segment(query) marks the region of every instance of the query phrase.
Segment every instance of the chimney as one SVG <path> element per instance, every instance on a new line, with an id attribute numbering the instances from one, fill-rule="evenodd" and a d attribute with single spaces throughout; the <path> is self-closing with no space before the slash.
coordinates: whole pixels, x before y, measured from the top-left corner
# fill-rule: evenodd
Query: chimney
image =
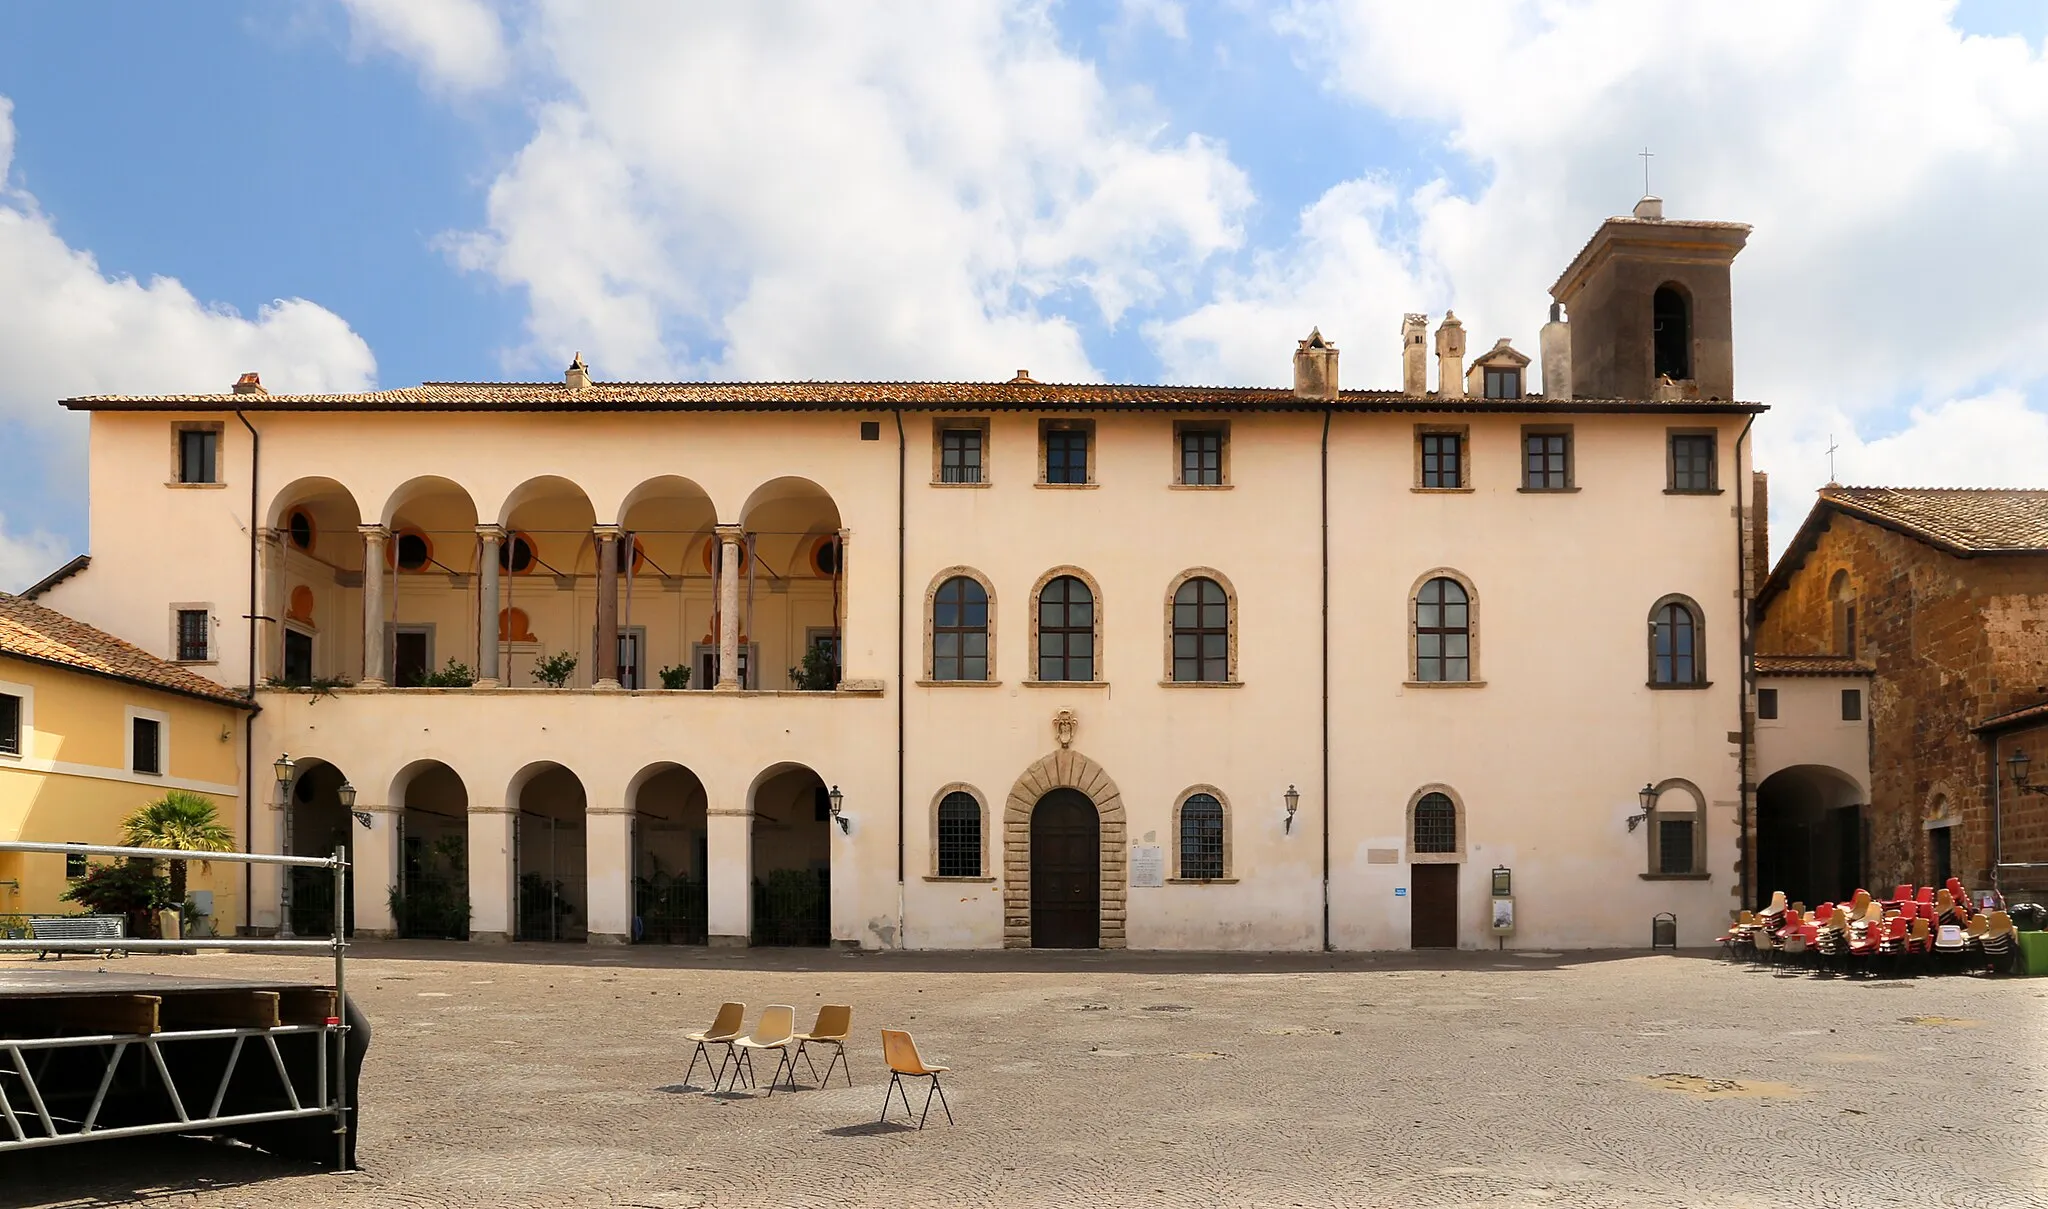
<path id="1" fill-rule="evenodd" d="M 1406 313 L 1402 325 L 1402 394 L 1412 397 L 1421 397 L 1427 394 L 1427 321 L 1426 314 Z"/>
<path id="2" fill-rule="evenodd" d="M 232 387 L 232 393 L 236 395 L 267 395 L 267 391 L 260 382 L 260 376 L 256 371 L 242 373 Z"/>
<path id="3" fill-rule="evenodd" d="M 1662 199 L 1652 195 L 1646 195 L 1636 203 L 1632 214 L 1636 219 L 1661 221 L 1664 217 L 1663 212 Z"/>
<path id="4" fill-rule="evenodd" d="M 1294 359 L 1294 394 L 1301 398 L 1333 400 L 1338 396 L 1338 348 L 1324 340 L 1318 329 L 1312 329 L 1310 336 L 1298 343 Z"/>
<path id="5" fill-rule="evenodd" d="M 1010 381 L 1012 384 L 1035 383 L 1036 380 L 1032 378 L 1027 369 L 1019 369 Z"/>
<path id="6" fill-rule="evenodd" d="M 1448 310 L 1444 320 L 1437 330 L 1435 338 L 1438 361 L 1438 393 L 1445 398 L 1464 398 L 1464 374 L 1465 336 L 1462 323 Z"/>
<path id="7" fill-rule="evenodd" d="M 1751 558 L 1752 567 L 1749 594 L 1752 600 L 1771 571 L 1769 547 L 1768 520 L 1769 497 L 1767 472 L 1755 471 L 1752 475 L 1752 514 L 1750 518 Z"/>
<path id="8" fill-rule="evenodd" d="M 589 372 L 579 350 L 574 356 L 571 364 L 565 372 L 564 378 L 566 386 L 573 391 L 587 389 L 591 384 Z"/>
<path id="9" fill-rule="evenodd" d="M 1570 331 L 1567 321 L 1561 317 L 1562 305 L 1554 301 L 1550 306 L 1550 319 L 1540 330 L 1539 347 L 1544 396 L 1550 399 L 1569 400 L 1573 398 L 1571 366 Z"/>

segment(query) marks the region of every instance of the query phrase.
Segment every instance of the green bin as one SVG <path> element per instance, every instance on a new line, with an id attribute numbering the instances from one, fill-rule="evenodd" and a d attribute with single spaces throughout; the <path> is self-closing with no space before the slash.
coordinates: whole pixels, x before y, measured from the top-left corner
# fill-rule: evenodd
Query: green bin
<path id="1" fill-rule="evenodd" d="M 2048 931 L 2015 932 L 2022 968 L 2017 971 L 2031 976 L 2048 976 Z"/>

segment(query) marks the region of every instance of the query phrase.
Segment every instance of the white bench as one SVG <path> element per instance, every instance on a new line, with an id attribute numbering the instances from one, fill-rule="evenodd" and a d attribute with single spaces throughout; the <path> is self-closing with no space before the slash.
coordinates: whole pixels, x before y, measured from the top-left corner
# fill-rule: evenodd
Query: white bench
<path id="1" fill-rule="evenodd" d="M 29 917 L 30 937 L 37 940 L 119 940 L 125 936 L 125 918 L 117 915 L 87 915 L 62 917 Z M 119 946 L 110 945 L 95 952 L 110 956 Z M 38 951 L 38 960 L 48 955 L 48 951 Z"/>

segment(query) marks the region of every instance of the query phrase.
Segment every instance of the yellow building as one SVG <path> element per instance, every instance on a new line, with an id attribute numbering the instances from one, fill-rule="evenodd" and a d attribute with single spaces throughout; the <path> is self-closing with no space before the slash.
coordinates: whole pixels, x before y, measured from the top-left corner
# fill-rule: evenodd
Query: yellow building
<path id="1" fill-rule="evenodd" d="M 0 839 L 119 844 L 123 819 L 172 788 L 200 793 L 214 799 L 222 821 L 239 836 L 244 833 L 240 788 L 250 703 L 244 695 L 65 615 L 15 596 L 0 593 Z M 74 913 L 81 908 L 60 898 L 84 862 L 58 854 L 0 853 L 0 915 Z M 242 868 L 222 863 L 189 869 L 189 889 L 203 906 L 211 894 L 213 928 L 225 934 L 244 921 Z M 194 635 L 197 653 L 210 655 L 215 635 Z"/>

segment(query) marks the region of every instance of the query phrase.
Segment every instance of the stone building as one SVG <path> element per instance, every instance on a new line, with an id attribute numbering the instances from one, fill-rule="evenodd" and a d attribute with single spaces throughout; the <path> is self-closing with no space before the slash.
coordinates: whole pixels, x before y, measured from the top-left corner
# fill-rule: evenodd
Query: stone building
<path id="1" fill-rule="evenodd" d="M 2014 753 L 2048 754 L 2048 491 L 1826 487 L 1756 597 L 1758 896 L 1779 888 L 1812 903 L 1858 887 L 1937 882 L 1952 874 L 1977 887 L 2028 888 L 2048 861 L 2048 802 Z"/>
<path id="2" fill-rule="evenodd" d="M 446 383 L 352 395 L 268 395 L 252 374 L 231 393 L 70 399 L 91 416 L 92 564 L 48 590 L 52 601 L 149 646 L 174 610 L 209 609 L 229 636 L 203 665 L 260 701 L 246 763 L 260 771 L 283 751 L 326 778 L 293 804 L 296 834 L 327 834 L 344 777 L 368 826 L 353 827 L 359 928 L 413 930 L 390 909 L 426 884 L 431 851 L 461 862 L 474 938 L 831 942 L 876 947 L 1381 948 L 1494 945 L 1489 898 L 1501 872 L 1518 904 L 1510 945 L 1641 945 L 1653 913 L 1673 911 L 1688 944 L 1718 932 L 1738 889 L 1750 425 L 1763 407 L 1733 399 L 1729 267 L 1747 227 L 1661 219 L 1651 202 L 1600 227 L 1552 291 L 1599 317 L 1552 315 L 1541 346 L 1577 390 L 1536 394 L 1526 356 L 1497 343 L 1468 378 L 1463 326 L 1444 316 L 1430 390 L 1423 316 L 1374 337 L 1403 343 L 1402 390 L 1345 388 L 1336 343 L 1316 331 L 1296 346 L 1290 389 L 984 382 L 619 383 L 595 381 L 579 356 L 559 383 Z M 277 808 L 256 810 L 258 846 L 281 842 Z M 252 924 L 276 922 L 259 886 Z"/>

